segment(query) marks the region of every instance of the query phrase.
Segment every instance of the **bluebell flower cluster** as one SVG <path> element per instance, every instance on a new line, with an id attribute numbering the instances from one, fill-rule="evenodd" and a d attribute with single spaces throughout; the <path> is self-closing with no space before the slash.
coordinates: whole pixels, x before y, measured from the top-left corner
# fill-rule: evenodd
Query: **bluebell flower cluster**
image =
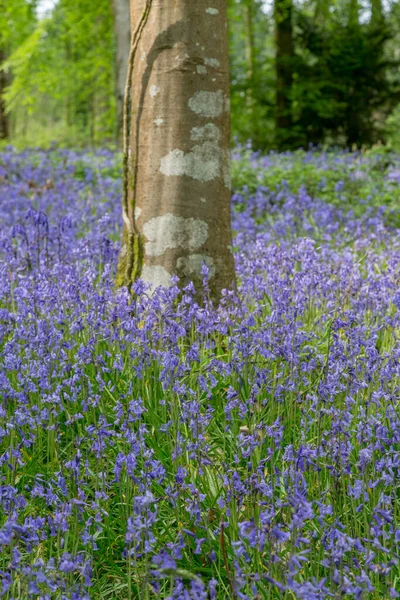
<path id="1" fill-rule="evenodd" d="M 180 293 L 177 282 L 150 295 L 141 280 L 134 284 L 135 299 L 113 285 L 120 240 L 120 189 L 118 159 L 106 150 L 94 154 L 66 151 L 16 153 L 11 148 L 0 154 L 0 599 L 165 598 L 169 600 L 288 598 L 311 600 L 346 597 L 358 599 L 399 597 L 400 495 L 400 231 L 393 226 L 393 213 L 367 201 L 360 216 L 339 203 L 368 174 L 369 162 L 351 154 L 304 153 L 304 164 L 315 168 L 317 185 L 292 189 L 286 184 L 236 192 L 232 201 L 235 256 L 239 285 L 237 293 L 226 292 L 218 308 L 208 302 L 206 269 L 203 303 L 198 304 L 191 284 Z M 332 203 L 323 196 L 327 160 L 343 169 L 343 180 L 332 188 Z M 252 158 L 254 170 L 280 166 L 290 172 L 291 154 Z M 400 161 L 380 174 L 380 193 L 397 185 Z"/>

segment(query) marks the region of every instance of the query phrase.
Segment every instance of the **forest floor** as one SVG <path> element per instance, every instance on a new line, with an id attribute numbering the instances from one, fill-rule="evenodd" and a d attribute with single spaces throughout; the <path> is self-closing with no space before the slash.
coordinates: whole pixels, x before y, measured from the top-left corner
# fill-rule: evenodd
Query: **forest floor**
<path id="1" fill-rule="evenodd" d="M 218 308 L 196 305 L 189 287 L 180 297 L 176 286 L 149 297 L 139 282 L 133 304 L 124 290 L 116 291 L 113 284 L 120 237 L 120 159 L 110 152 L 32 151 L 17 153 L 10 149 L 0 153 L 0 551 L 0 597 L 54 599 L 261 599 L 399 598 L 400 490 L 400 157 L 384 148 L 362 153 L 302 152 L 261 156 L 243 148 L 234 151 L 233 230 L 239 287 L 237 299 L 227 296 Z"/>

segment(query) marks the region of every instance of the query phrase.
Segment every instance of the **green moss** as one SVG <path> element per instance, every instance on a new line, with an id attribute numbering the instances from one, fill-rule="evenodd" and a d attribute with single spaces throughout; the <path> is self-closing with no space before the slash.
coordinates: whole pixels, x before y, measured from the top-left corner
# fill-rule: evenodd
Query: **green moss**
<path id="1" fill-rule="evenodd" d="M 116 287 L 120 287 L 127 286 L 129 290 L 131 289 L 133 282 L 139 278 L 143 267 L 143 236 L 139 234 L 128 235 L 124 232 L 122 249 L 119 256 L 116 279 Z"/>

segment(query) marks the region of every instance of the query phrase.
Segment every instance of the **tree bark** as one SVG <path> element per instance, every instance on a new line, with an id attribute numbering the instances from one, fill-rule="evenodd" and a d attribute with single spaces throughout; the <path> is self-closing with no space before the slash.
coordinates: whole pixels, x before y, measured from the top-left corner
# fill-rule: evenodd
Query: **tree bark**
<path id="1" fill-rule="evenodd" d="M 292 127 L 292 117 L 291 92 L 293 81 L 293 26 L 292 22 L 293 4 L 292 0 L 275 0 L 274 6 L 274 10 L 276 34 L 276 69 L 277 85 L 276 108 L 276 135 L 278 146 L 285 146 L 290 135 L 290 131 Z"/>
<path id="2" fill-rule="evenodd" d="M 211 298 L 217 302 L 224 288 L 232 288 L 235 280 L 230 221 L 230 138 L 228 42 L 226 0 L 207 0 L 162 2 L 147 0 L 131 0 L 132 47 L 138 46 L 133 61 L 130 140 L 127 164 L 128 172 L 128 195 L 124 211 L 123 243 L 118 267 L 117 284 L 129 286 L 138 275 L 154 289 L 160 285 L 169 286 L 173 275 L 178 275 L 182 287 L 191 281 L 200 289 L 203 263 L 208 267 Z M 143 31 L 139 39 L 137 33 L 141 26 Z"/>
<path id="3" fill-rule="evenodd" d="M 123 113 L 125 89 L 130 48 L 131 35 L 130 16 L 130 0 L 113 0 L 114 24 L 116 51 L 116 99 L 117 121 L 117 135 L 118 143 L 122 146 L 123 118 Z"/>
<path id="4" fill-rule="evenodd" d="M 7 75 L 4 71 L 0 70 L 0 139 L 8 139 L 10 132 L 9 120 L 9 116 L 6 112 L 6 109 L 4 97 L 4 91 L 8 84 Z M 4 52 L 0 47 L 0 65 L 3 63 L 6 57 Z"/>

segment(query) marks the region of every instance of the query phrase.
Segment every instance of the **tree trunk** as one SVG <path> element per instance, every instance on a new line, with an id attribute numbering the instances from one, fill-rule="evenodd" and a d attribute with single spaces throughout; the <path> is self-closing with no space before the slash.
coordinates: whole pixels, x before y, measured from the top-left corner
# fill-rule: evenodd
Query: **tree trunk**
<path id="1" fill-rule="evenodd" d="M 117 138 L 120 145 L 122 145 L 123 117 L 123 113 L 125 89 L 130 48 L 131 33 L 130 20 L 130 0 L 113 0 L 114 25 L 116 48 L 116 98 L 117 120 Z"/>
<path id="2" fill-rule="evenodd" d="M 257 67 L 256 52 L 254 30 L 254 0 L 246 0 L 244 4 L 244 16 L 246 35 L 246 51 L 247 73 L 248 87 L 246 97 L 246 101 L 250 115 L 250 119 L 251 137 L 256 146 L 258 141 L 258 126 L 255 109 L 256 99 L 256 87 L 258 82 L 257 73 Z"/>
<path id="3" fill-rule="evenodd" d="M 276 33 L 276 68 L 277 86 L 276 109 L 276 135 L 278 146 L 285 147 L 290 136 L 292 125 L 291 91 L 293 82 L 293 26 L 292 22 L 293 4 L 292 0 L 275 0 L 274 9 Z"/>
<path id="4" fill-rule="evenodd" d="M 117 284 L 129 286 L 138 275 L 154 289 L 160 285 L 169 286 L 173 275 L 179 275 L 181 287 L 193 281 L 196 287 L 201 287 L 203 263 L 208 267 L 211 298 L 217 302 L 223 288 L 232 288 L 235 279 L 230 220 L 230 152 L 229 75 L 226 0 L 208 0 L 161 2 L 146 0 L 132 0 L 131 5 L 133 39 L 132 48 L 138 47 L 134 57 L 129 150 L 127 154 L 128 194 L 124 201 L 124 224 L 123 243 L 118 267 Z M 140 40 L 136 34 L 142 28 Z"/>
<path id="5" fill-rule="evenodd" d="M 382 1 L 380 0 L 372 0 L 371 5 L 371 24 L 374 25 L 378 26 L 382 24 L 384 20 L 384 14 L 383 10 Z"/>
<path id="6" fill-rule="evenodd" d="M 359 16 L 360 18 L 360 6 L 358 0 L 350 0 L 349 9 L 349 26 L 354 27 L 358 27 L 360 23 Z"/>
<path id="7" fill-rule="evenodd" d="M 330 0 L 317 0 L 315 7 L 315 20 L 321 24 L 326 26 L 329 19 L 330 13 L 329 6 Z"/>
<path id="8" fill-rule="evenodd" d="M 4 71 L 0 70 L 0 139 L 8 139 L 10 131 L 9 122 L 9 115 L 6 113 L 6 109 L 4 97 L 4 91 L 8 84 L 7 75 Z M 3 63 L 6 57 L 4 52 L 0 47 L 0 65 Z"/>

